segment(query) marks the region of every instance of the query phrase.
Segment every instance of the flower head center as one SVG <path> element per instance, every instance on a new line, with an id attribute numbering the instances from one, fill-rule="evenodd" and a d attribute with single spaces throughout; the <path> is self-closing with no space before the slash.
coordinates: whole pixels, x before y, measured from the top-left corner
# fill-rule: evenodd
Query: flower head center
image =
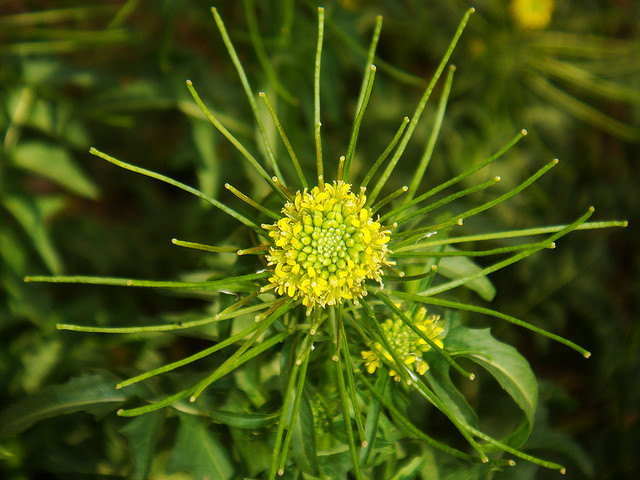
<path id="1" fill-rule="evenodd" d="M 366 198 L 362 190 L 359 195 L 350 192 L 351 185 L 340 181 L 326 184 L 322 191 L 317 187 L 297 193 L 292 202 L 288 202 L 282 209 L 284 216 L 273 225 L 265 225 L 275 242 L 267 257 L 270 265 L 275 265 L 274 275 L 269 281 L 276 286 L 279 294 L 301 299 L 309 309 L 316 305 L 325 306 L 341 303 L 345 299 L 357 299 L 367 294 L 364 282 L 368 279 L 381 280 L 382 266 L 391 264 L 386 258 L 388 251 L 389 231 L 384 229 L 378 221 L 373 220 L 371 210 L 365 206 Z"/>

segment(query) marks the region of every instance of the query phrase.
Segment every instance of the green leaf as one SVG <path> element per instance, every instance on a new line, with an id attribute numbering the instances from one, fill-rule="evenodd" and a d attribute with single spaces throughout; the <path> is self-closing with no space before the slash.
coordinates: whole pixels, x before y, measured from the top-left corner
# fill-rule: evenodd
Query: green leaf
<path id="1" fill-rule="evenodd" d="M 319 470 L 317 456 L 313 414 L 311 408 L 307 395 L 303 392 L 297 417 L 293 433 L 293 452 L 297 465 L 304 472 L 316 476 L 319 474 Z"/>
<path id="2" fill-rule="evenodd" d="M 425 376 L 430 386 L 438 397 L 447 407 L 455 417 L 459 419 L 465 423 L 473 426 L 477 426 L 477 416 L 460 391 L 455 386 L 451 380 L 449 373 L 451 366 L 442 356 L 434 354 L 427 360 L 430 367 Z"/>
<path id="3" fill-rule="evenodd" d="M 426 461 L 419 457 L 414 457 L 403 466 L 397 472 L 390 480 L 411 480 L 416 479 L 425 462 Z"/>
<path id="4" fill-rule="evenodd" d="M 45 225 L 44 220 L 44 213 L 41 208 L 41 204 L 26 196 L 10 195 L 5 195 L 2 199 L 2 205 L 9 211 L 22 227 L 33 243 L 33 246 L 49 270 L 53 273 L 59 273 L 62 269 L 62 264 L 58 256 Z"/>
<path id="5" fill-rule="evenodd" d="M 263 414 L 259 413 L 241 413 L 215 409 L 211 409 L 208 413 L 213 421 L 235 427 L 245 429 L 257 429 L 266 427 L 273 424 L 278 420 L 280 413 Z"/>
<path id="6" fill-rule="evenodd" d="M 134 473 L 133 478 L 136 480 L 143 480 L 147 478 L 150 470 L 157 442 L 160 437 L 160 429 L 164 420 L 164 410 L 137 417 L 120 430 L 129 440 L 129 447 L 133 455 L 134 463 Z"/>
<path id="7" fill-rule="evenodd" d="M 467 257 L 456 257 L 446 257 L 442 258 L 438 266 L 438 273 L 452 280 L 463 278 L 476 273 L 482 269 L 477 264 Z M 496 293 L 495 287 L 487 277 L 484 276 L 468 282 L 463 285 L 475 292 L 482 298 L 487 301 L 491 301 L 494 297 Z M 446 251 L 452 251 L 453 247 L 447 246 Z"/>
<path id="8" fill-rule="evenodd" d="M 14 149 L 13 162 L 15 166 L 32 172 L 47 178 L 72 192 L 85 197 L 93 199 L 98 197 L 98 188 L 74 162 L 68 150 L 56 145 L 43 142 L 34 141 L 20 144 Z"/>
<path id="9" fill-rule="evenodd" d="M 352 468 L 351 459 L 347 445 L 338 445 L 332 449 L 318 452 L 318 461 L 322 471 L 322 473 L 330 478 L 343 479 L 348 478 L 348 473 Z"/>
<path id="10" fill-rule="evenodd" d="M 0 439 L 20 433 L 39 421 L 50 417 L 84 410 L 94 413 L 112 410 L 125 401 L 130 394 L 116 389 L 117 378 L 107 375 L 100 375 L 96 374 L 74 378 L 65 384 L 48 388 L 23 400 L 16 404 L 10 406 L 0 414 Z"/>
<path id="11" fill-rule="evenodd" d="M 230 429 L 230 434 L 236 451 L 237 451 L 243 466 L 243 472 L 246 476 L 241 478 L 244 480 L 258 479 L 261 472 L 268 470 L 273 454 L 273 444 L 268 441 L 266 436 L 256 435 L 256 431 L 236 429 Z"/>
<path id="12" fill-rule="evenodd" d="M 229 458 L 229 454 L 213 433 L 209 431 L 203 419 L 189 415 L 180 415 L 180 423 L 176 443 L 167 465 L 167 473 L 171 474 L 186 470 L 190 472 L 194 478 L 207 478 L 219 480 L 227 480 L 233 478 L 234 470 Z"/>
<path id="13" fill-rule="evenodd" d="M 199 154 L 199 162 L 197 168 L 198 181 L 199 190 L 209 197 L 215 198 L 218 192 L 220 169 L 216 154 L 216 139 L 215 130 L 211 128 L 210 124 L 199 119 L 190 119 L 193 142 Z"/>
<path id="14" fill-rule="evenodd" d="M 458 319 L 454 317 L 448 334 L 445 340 L 445 347 L 453 357 L 461 356 L 467 357 L 488 371 L 511 397 L 525 414 L 527 422 L 526 428 L 518 428 L 509 440 L 510 445 L 518 447 L 523 443 L 530 432 L 533 424 L 538 398 L 538 387 L 536 378 L 527 361 L 515 348 L 499 341 L 492 337 L 489 329 L 473 329 L 462 326 Z"/>

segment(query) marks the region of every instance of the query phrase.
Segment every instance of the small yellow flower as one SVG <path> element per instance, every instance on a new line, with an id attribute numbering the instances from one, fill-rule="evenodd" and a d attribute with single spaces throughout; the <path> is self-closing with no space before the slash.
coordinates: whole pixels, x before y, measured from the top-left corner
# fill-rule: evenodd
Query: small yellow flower
<path id="1" fill-rule="evenodd" d="M 523 29 L 528 30 L 537 30 L 546 28 L 550 23 L 552 14 L 555 7 L 554 0 L 513 0 L 511 4 L 511 13 L 517 25 Z"/>
<path id="2" fill-rule="evenodd" d="M 322 190 L 318 187 L 297 192 L 292 202 L 287 202 L 281 211 L 285 216 L 272 225 L 263 225 L 274 241 L 267 257 L 270 266 L 275 266 L 274 275 L 269 280 L 279 295 L 286 295 L 296 299 L 301 298 L 308 312 L 315 306 L 337 305 L 346 299 L 355 302 L 367 293 L 365 282 L 369 278 L 381 283 L 382 267 L 393 263 L 387 259 L 390 230 L 385 229 L 378 221 L 373 219 L 370 208 L 366 207 L 364 189 L 357 195 L 351 192 L 351 185 L 342 181 L 334 181 L 333 184 L 325 184 Z"/>
<path id="3" fill-rule="evenodd" d="M 431 346 L 411 329 L 403 323 L 401 319 L 396 317 L 395 319 L 387 319 L 381 326 L 385 336 L 394 352 L 410 370 L 422 375 L 429 369 L 428 363 L 422 358 L 422 354 L 430 350 Z M 421 307 L 413 317 L 414 325 L 438 346 L 443 349 L 444 328 L 441 324 L 439 315 L 426 316 L 427 310 Z M 367 368 L 368 373 L 373 374 L 377 368 L 381 366 L 385 359 L 389 362 L 393 362 L 393 357 L 379 342 L 372 344 L 372 350 L 360 352 Z M 390 369 L 389 373 L 397 382 L 401 378 L 394 369 Z"/>

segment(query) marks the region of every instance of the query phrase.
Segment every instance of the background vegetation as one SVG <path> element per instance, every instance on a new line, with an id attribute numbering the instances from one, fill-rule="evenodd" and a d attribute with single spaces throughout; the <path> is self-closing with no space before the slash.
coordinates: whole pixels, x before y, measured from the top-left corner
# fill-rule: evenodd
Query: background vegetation
<path id="1" fill-rule="evenodd" d="M 108 375 L 127 375 L 147 365 L 178 359 L 207 345 L 206 339 L 184 335 L 121 337 L 55 331 L 56 322 L 122 326 L 172 312 L 183 314 L 213 308 L 206 299 L 165 296 L 141 290 L 23 284 L 25 274 L 70 273 L 162 279 L 198 277 L 199 271 L 224 271 L 223 256 L 205 256 L 171 246 L 171 237 L 188 238 L 210 244 L 222 243 L 238 225 L 182 193 L 107 165 L 86 153 L 92 145 L 117 157 L 169 175 L 224 200 L 230 194 L 220 187 L 227 181 L 250 193 L 259 188 L 230 155 L 231 147 L 202 119 L 183 83 L 189 77 L 237 135 L 250 141 L 255 134 L 247 105 L 210 14 L 208 2 L 192 0 L 76 2 L 43 0 L 0 2 L 0 131 L 4 131 L 0 168 L 0 412 L 57 393 L 54 386 L 76 382 L 77 396 L 104 387 Z M 640 383 L 639 265 L 640 141 L 640 5 L 632 1 L 558 1 L 550 26 L 534 32 L 516 24 L 505 0 L 481 0 L 453 58 L 458 69 L 429 180 L 434 185 L 494 152 L 523 127 L 529 131 L 514 160 L 497 163 L 489 173 L 515 183 L 555 156 L 562 162 L 552 174 L 490 217 L 495 229 L 564 223 L 594 204 L 598 219 L 628 218 L 628 230 L 576 233 L 554 249 L 491 276 L 499 292 L 491 307 L 521 317 L 589 348 L 594 356 L 586 361 L 568 349 L 521 330 L 495 325 L 493 335 L 514 345 L 528 359 L 541 384 L 540 418 L 528 445 L 569 466 L 567 478 L 634 478 L 638 471 Z M 379 13 L 384 17 L 375 90 L 361 133 L 360 163 L 376 157 L 401 117 L 410 113 L 468 3 L 464 1 L 328 0 L 323 82 L 324 142 L 330 159 L 343 152 L 360 83 L 367 42 Z M 52 412 L 30 418 L 0 439 L 0 470 L 5 478 L 120 478 L 134 471 L 130 445 L 140 441 L 107 401 L 79 413 Z M 255 87 L 298 109 L 297 119 L 312 116 L 312 61 L 315 44 L 315 1 L 286 1 L 216 2 Z M 198 470 L 174 444 L 187 427 L 168 422 L 156 436 L 158 456 L 151 478 L 164 478 L 164 465 L 172 473 Z M 486 383 L 481 394 L 465 392 L 481 411 L 499 396 L 499 386 Z M 558 474 L 524 466 L 516 478 L 547 478 Z M 311 146 L 312 129 L 298 128 L 291 142 Z M 294 4 L 291 31 L 284 30 L 288 4 Z M 254 44 L 253 28 L 259 28 L 265 43 Z M 143 428 L 155 433 L 153 417 Z M 311 148 L 302 163 L 313 164 Z M 416 133 L 424 144 L 427 127 Z"/>

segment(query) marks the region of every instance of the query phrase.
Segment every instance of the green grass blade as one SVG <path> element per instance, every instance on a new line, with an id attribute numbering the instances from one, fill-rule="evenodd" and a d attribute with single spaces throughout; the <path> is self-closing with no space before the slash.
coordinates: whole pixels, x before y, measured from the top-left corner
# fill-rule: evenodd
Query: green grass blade
<path id="1" fill-rule="evenodd" d="M 423 78 L 408 73 L 396 67 L 380 58 L 376 56 L 375 61 L 368 61 L 367 65 L 374 63 L 380 67 L 388 76 L 406 84 L 418 87 L 423 87 L 425 83 Z M 343 44 L 362 56 L 368 58 L 368 51 L 362 46 L 360 42 L 354 39 L 349 35 L 333 21 L 329 18 L 327 23 L 332 32 L 342 40 Z"/>

